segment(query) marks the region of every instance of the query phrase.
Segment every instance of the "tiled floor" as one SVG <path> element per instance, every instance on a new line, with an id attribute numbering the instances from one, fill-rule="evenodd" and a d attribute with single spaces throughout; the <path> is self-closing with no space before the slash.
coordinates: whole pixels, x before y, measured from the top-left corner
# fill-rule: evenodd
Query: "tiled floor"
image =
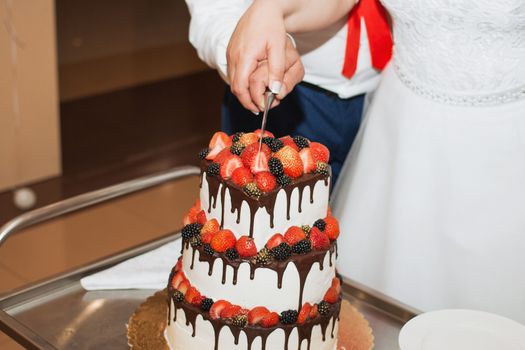
<path id="1" fill-rule="evenodd" d="M 198 177 L 194 177 L 176 181 L 117 200 L 47 223 L 41 224 L 16 234 L 9 238 L 4 245 L 0 247 L 0 292 L 4 292 L 67 270 L 164 235 L 181 227 L 182 216 L 198 196 Z M 0 332 L 0 350 L 23 349 Z"/>

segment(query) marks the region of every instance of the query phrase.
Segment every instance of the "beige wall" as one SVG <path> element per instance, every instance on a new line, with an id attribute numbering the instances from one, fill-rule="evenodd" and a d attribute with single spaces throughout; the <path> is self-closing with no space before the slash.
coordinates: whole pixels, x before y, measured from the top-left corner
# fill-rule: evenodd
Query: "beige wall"
<path id="1" fill-rule="evenodd" d="M 2 24 L 0 28 L 0 190 L 5 190 L 17 184 L 30 182 L 60 174 L 59 128 L 57 86 L 57 74 L 54 5 L 52 0 L 7 0 L 0 2 L 0 17 Z"/>

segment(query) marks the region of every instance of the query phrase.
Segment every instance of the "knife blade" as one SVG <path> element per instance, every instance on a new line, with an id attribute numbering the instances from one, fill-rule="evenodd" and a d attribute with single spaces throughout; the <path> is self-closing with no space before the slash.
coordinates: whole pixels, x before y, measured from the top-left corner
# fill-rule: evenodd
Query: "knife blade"
<path id="1" fill-rule="evenodd" d="M 262 145 L 262 139 L 265 131 L 267 120 L 268 113 L 273 102 L 275 98 L 276 94 L 270 91 L 267 91 L 266 94 L 265 108 L 263 114 L 261 128 L 260 127 L 261 132 L 261 136 L 259 140 L 259 144 L 257 156 L 257 162 L 258 164 L 259 155 L 261 151 Z"/>

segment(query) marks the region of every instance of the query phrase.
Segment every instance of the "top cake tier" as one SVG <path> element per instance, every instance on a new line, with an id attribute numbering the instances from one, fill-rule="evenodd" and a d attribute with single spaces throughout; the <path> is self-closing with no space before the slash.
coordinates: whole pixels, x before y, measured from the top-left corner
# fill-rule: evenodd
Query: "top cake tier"
<path id="1" fill-rule="evenodd" d="M 201 180 L 200 199 L 201 207 L 205 212 L 208 219 L 215 218 L 223 229 L 230 229 L 237 237 L 248 235 L 254 239 L 256 243 L 264 245 L 274 233 L 283 233 L 291 226 L 311 225 L 318 219 L 323 218 L 327 215 L 330 184 L 330 169 L 328 165 L 329 153 L 325 146 L 302 137 L 289 137 L 275 138 L 267 131 L 263 137 L 263 142 L 259 153 L 259 144 L 260 130 L 252 133 L 240 133 L 230 136 L 220 132 L 214 134 L 209 147 L 200 152 L 202 174 Z"/>

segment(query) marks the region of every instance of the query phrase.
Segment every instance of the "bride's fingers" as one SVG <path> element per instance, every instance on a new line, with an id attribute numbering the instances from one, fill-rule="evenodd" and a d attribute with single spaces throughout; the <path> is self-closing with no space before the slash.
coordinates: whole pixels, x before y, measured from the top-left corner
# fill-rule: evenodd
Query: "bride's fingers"
<path id="1" fill-rule="evenodd" d="M 249 59 L 240 59 L 238 63 L 234 72 L 233 79 L 231 82 L 231 89 L 232 93 L 236 95 L 240 103 L 246 108 L 256 114 L 259 112 L 258 106 L 253 102 L 250 94 L 249 85 L 249 78 L 254 71 L 256 70 L 257 66 L 257 60 Z"/>
<path id="2" fill-rule="evenodd" d="M 265 106 L 265 96 L 266 88 L 268 85 L 268 67 L 266 62 L 260 62 L 257 70 L 250 76 L 249 83 L 249 89 L 252 101 L 255 104 L 259 107 L 260 111 L 263 111 Z"/>

